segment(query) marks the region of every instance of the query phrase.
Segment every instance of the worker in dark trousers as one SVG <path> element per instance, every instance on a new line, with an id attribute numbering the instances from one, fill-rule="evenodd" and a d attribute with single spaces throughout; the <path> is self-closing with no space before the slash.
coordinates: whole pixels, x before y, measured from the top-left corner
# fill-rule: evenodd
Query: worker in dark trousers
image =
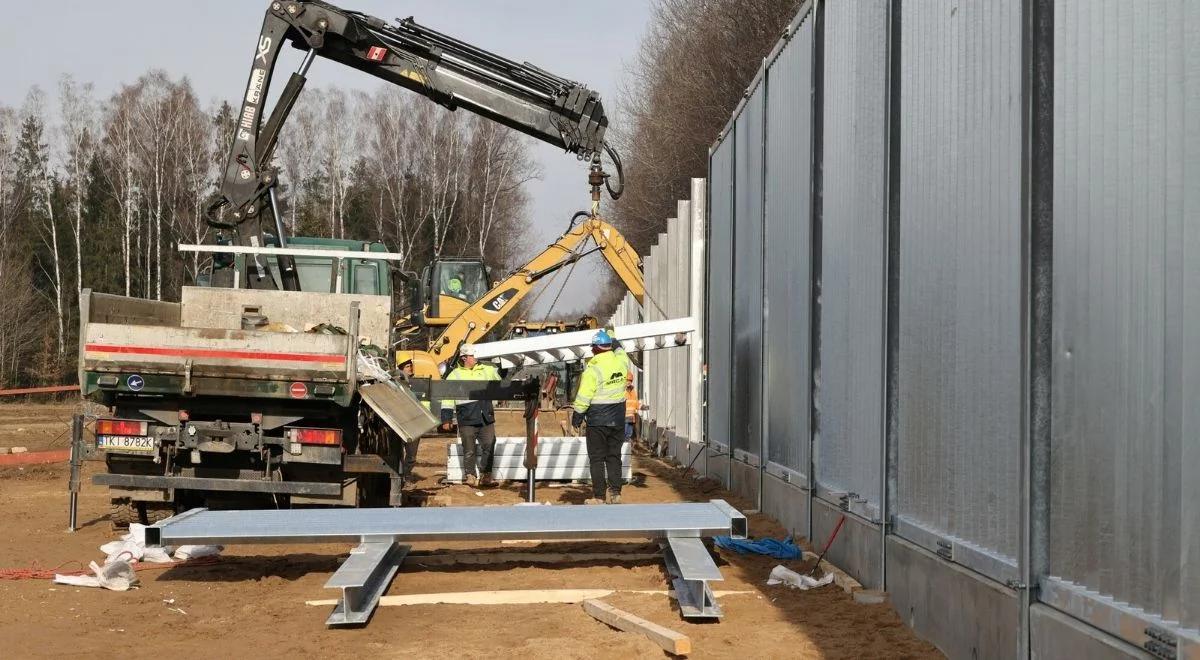
<path id="1" fill-rule="evenodd" d="M 459 400 L 442 402 L 441 419 L 444 425 L 449 423 L 453 416 L 457 416 L 458 432 L 462 445 L 464 482 L 471 486 L 479 485 L 490 486 L 495 483 L 492 477 L 493 459 L 496 437 L 494 424 L 495 416 L 492 400 Z M 500 381 L 499 372 L 493 365 L 479 363 L 476 358 L 473 345 L 464 344 L 459 351 L 461 365 L 450 372 L 446 380 Z M 482 477 L 477 476 L 477 461 Z"/>
<path id="2" fill-rule="evenodd" d="M 586 421 L 586 442 L 594 496 L 584 503 L 591 504 L 605 503 L 605 495 L 609 504 L 618 504 L 621 500 L 621 488 L 623 483 L 621 451 L 624 441 L 625 405 L 625 385 L 632 370 L 628 357 L 624 351 L 615 351 L 613 338 L 604 330 L 600 330 L 592 339 L 593 356 L 589 361 L 581 377 L 577 396 L 573 404 L 572 425 L 578 427 Z"/>

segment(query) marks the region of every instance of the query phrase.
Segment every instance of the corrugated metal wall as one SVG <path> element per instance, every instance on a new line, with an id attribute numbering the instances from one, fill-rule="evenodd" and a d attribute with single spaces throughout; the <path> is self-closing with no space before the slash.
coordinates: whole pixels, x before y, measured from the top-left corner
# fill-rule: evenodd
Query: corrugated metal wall
<path id="1" fill-rule="evenodd" d="M 1021 418 L 1021 104 L 1020 3 L 962 3 L 944 0 L 907 4 L 904 8 L 900 48 L 904 74 L 901 81 L 899 287 L 898 514 L 931 532 L 958 537 L 1009 558 L 1017 555 Z"/>
<path id="2" fill-rule="evenodd" d="M 1129 3 L 1112 0 L 1061 0 L 1055 3 L 1054 331 L 1050 573 L 1193 627 L 1200 627 L 1200 262 L 1200 87 L 1200 7 L 1192 2 Z"/>
<path id="3" fill-rule="evenodd" d="M 1182 657 L 1200 645 L 1200 320 L 1200 145 L 1200 3 L 1056 0 L 1051 4 L 829 0 L 796 17 L 710 155 L 706 318 L 708 473 L 799 532 L 828 532 L 841 512 L 853 521 L 837 552 L 851 570 L 896 589 L 908 621 L 940 646 L 970 656 L 1007 639 L 1026 656 L 1037 655 L 1033 621 L 1056 609 L 1090 625 L 1055 627 L 1112 649 L 1121 647 L 1096 629 L 1138 647 L 1172 641 Z M 816 490 L 790 478 L 809 467 L 806 442 L 815 446 Z M 765 469 L 728 461 L 723 442 L 753 466 L 765 442 Z M 817 318 L 816 351 L 808 351 L 811 318 Z M 819 81 L 805 78 L 808 62 L 816 62 Z M 817 408 L 816 428 L 807 428 L 809 406 Z"/>
<path id="4" fill-rule="evenodd" d="M 818 484 L 823 488 L 818 492 L 854 493 L 879 509 L 880 454 L 883 435 L 884 257 L 887 228 L 887 51 L 887 0 L 864 1 L 827 4 L 825 18 L 823 177 L 820 301 L 820 371 L 816 378 Z"/>
<path id="5" fill-rule="evenodd" d="M 732 448 L 760 456 L 762 438 L 761 397 L 763 310 L 763 158 L 764 88 L 760 85 L 752 92 L 735 124 L 734 194 L 733 279 L 733 339 L 731 431 Z"/>
<path id="6" fill-rule="evenodd" d="M 706 432 L 709 441 L 725 447 L 730 447 L 730 421 L 733 390 L 731 384 L 732 366 L 733 272 L 733 174 L 735 136 L 730 132 L 712 154 L 710 159 L 709 206 L 710 231 L 708 246 L 708 259 L 706 333 L 706 345 L 709 381 Z"/>
<path id="7" fill-rule="evenodd" d="M 766 146 L 767 177 L 765 195 L 765 235 L 766 247 L 764 353 L 766 415 L 763 429 L 769 461 L 805 474 L 808 470 L 809 420 L 809 379 L 795 376 L 809 373 L 809 307 L 811 203 L 811 120 L 812 26 L 810 21 L 793 37 L 770 69 L 767 85 L 766 127 L 771 138 Z"/>

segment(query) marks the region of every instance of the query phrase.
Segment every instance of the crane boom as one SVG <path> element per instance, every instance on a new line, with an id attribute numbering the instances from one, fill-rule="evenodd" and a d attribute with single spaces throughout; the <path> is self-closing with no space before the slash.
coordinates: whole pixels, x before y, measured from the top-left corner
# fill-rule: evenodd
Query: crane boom
<path id="1" fill-rule="evenodd" d="M 608 122 L 599 94 L 583 85 L 552 74 L 530 64 L 513 61 L 420 25 L 408 17 L 392 25 L 381 19 L 314 0 L 272 0 L 265 13 L 217 199 L 207 211 L 210 225 L 234 230 L 240 245 L 254 245 L 262 239 L 264 216 L 274 215 L 274 232 L 281 247 L 287 246 L 274 195 L 278 175 L 271 162 L 281 129 L 305 83 L 308 69 L 317 54 L 420 94 L 452 110 L 460 107 L 558 147 L 592 162 L 589 180 L 596 201 L 601 183 L 617 198 L 624 183 L 613 188 L 600 167 L 600 152 L 608 153 L 621 177 L 619 156 L 603 141 Z M 279 54 L 285 40 L 307 53 L 298 71 L 292 74 L 268 117 L 264 107 Z M 281 279 L 285 289 L 299 289 L 291 257 L 280 258 Z M 263 288 L 275 288 L 271 277 L 262 277 L 260 265 L 259 278 L 246 278 Z"/>

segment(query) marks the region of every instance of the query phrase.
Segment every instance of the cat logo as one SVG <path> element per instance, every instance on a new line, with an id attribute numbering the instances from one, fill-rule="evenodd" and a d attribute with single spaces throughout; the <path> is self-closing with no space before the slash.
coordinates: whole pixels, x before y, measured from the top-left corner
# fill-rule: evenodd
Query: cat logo
<path id="1" fill-rule="evenodd" d="M 511 288 L 502 292 L 491 299 L 484 303 L 484 308 L 489 311 L 497 313 L 501 312 L 517 293 L 516 288 Z"/>

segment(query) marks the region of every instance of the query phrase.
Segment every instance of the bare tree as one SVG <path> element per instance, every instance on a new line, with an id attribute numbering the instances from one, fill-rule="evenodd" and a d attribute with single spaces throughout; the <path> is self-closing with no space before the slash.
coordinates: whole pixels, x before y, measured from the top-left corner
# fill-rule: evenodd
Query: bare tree
<path id="1" fill-rule="evenodd" d="M 204 243 L 208 232 L 208 225 L 204 215 L 206 203 L 214 190 L 219 168 L 215 150 L 217 129 L 210 116 L 201 111 L 194 98 L 189 96 L 179 106 L 179 127 L 178 138 L 171 146 L 170 158 L 171 186 L 174 211 L 172 224 L 173 234 L 179 242 Z M 191 252 L 185 266 L 192 282 L 196 281 L 200 273 L 201 253 Z"/>
<path id="2" fill-rule="evenodd" d="M 103 171 L 108 190 L 120 208 L 122 228 L 121 248 L 124 273 L 124 295 L 131 295 L 132 281 L 132 263 L 135 258 L 134 231 L 137 224 L 137 210 L 141 192 L 135 175 L 138 150 L 135 134 L 137 130 L 137 106 L 141 90 L 140 85 L 125 86 L 110 99 L 104 121 L 105 135 L 102 147 L 108 166 Z"/>
<path id="3" fill-rule="evenodd" d="M 298 99 L 279 137 L 275 158 L 282 170 L 282 178 L 287 182 L 291 192 L 288 213 L 288 230 L 294 234 L 297 230 L 297 216 L 309 196 L 308 182 L 312 180 L 317 170 L 318 141 L 319 129 L 325 96 L 319 89 L 312 89 L 304 92 Z"/>
<path id="4" fill-rule="evenodd" d="M 88 179 L 88 168 L 95 150 L 96 114 L 91 83 L 77 84 L 70 75 L 64 75 L 59 81 L 59 96 L 62 134 L 65 149 L 64 158 L 66 182 L 71 190 L 73 206 L 73 223 L 71 227 L 74 241 L 74 252 L 76 272 L 76 301 L 82 296 L 83 270 L 82 247 L 83 219 L 83 207 Z"/>
<path id="5" fill-rule="evenodd" d="M 379 190 L 375 222 L 379 234 L 382 240 L 390 233 L 394 241 L 393 249 L 404 256 L 398 267 L 406 268 L 415 249 L 416 243 L 429 218 L 424 214 L 415 212 L 414 198 L 419 194 L 416 129 L 413 120 L 414 109 L 410 97 L 400 90 L 392 88 L 381 88 L 374 95 L 360 95 L 359 104 L 366 118 L 363 143 L 370 172 Z"/>
<path id="6" fill-rule="evenodd" d="M 66 315 L 63 288 L 61 257 L 58 235 L 58 218 L 56 212 L 56 180 L 49 158 L 48 144 L 41 141 L 44 133 L 46 111 L 45 96 L 41 89 L 35 86 L 28 92 L 22 111 L 23 118 L 22 122 L 23 142 L 20 166 L 30 185 L 30 199 L 37 222 L 38 234 L 50 257 L 49 266 L 39 260 L 39 266 L 48 280 L 50 289 L 46 294 L 52 301 L 56 317 L 56 340 L 57 354 L 61 355 L 65 348 L 65 319 Z"/>
<path id="7" fill-rule="evenodd" d="M 417 146 L 418 164 L 428 187 L 428 192 L 422 196 L 421 213 L 427 218 L 432 230 L 432 249 L 434 257 L 441 257 L 458 210 L 465 177 L 466 139 L 463 123 L 460 113 L 446 112 L 435 106 L 423 104 L 418 115 L 418 135 Z"/>
<path id="8" fill-rule="evenodd" d="M 147 199 L 152 205 L 147 216 L 153 220 L 153 235 L 147 237 L 147 252 L 146 275 L 148 280 L 153 277 L 155 298 L 162 300 L 162 263 L 163 213 L 167 211 L 168 161 L 179 135 L 184 107 L 191 96 L 190 86 L 185 80 L 178 85 L 172 82 L 162 70 L 154 70 L 140 79 L 142 92 L 135 110 L 141 129 L 132 133 L 139 149 L 144 173 L 147 177 L 150 191 Z"/>

